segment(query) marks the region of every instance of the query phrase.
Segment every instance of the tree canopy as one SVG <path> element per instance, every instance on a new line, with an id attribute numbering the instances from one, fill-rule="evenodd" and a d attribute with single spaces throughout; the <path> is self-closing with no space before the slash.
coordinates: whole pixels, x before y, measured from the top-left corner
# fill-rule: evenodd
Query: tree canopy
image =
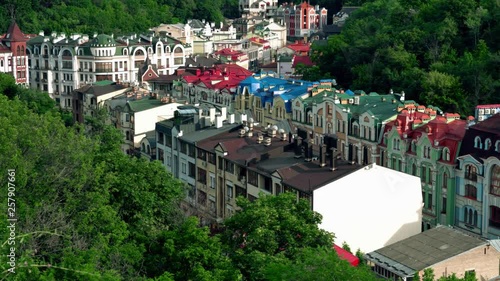
<path id="1" fill-rule="evenodd" d="M 351 14 L 343 28 L 341 35 L 329 37 L 326 47 L 316 47 L 314 59 L 322 73 L 330 73 L 344 87 L 386 93 L 392 88 L 396 91 L 405 91 L 407 99 L 412 99 L 424 104 L 438 106 L 444 110 L 461 113 L 462 115 L 471 114 L 474 105 L 500 102 L 500 69 L 499 50 L 500 26 L 498 22 L 500 15 L 500 6 L 496 0 L 475 1 L 471 0 L 427 0 L 413 1 L 391 0 L 368 1 L 359 9 Z"/>

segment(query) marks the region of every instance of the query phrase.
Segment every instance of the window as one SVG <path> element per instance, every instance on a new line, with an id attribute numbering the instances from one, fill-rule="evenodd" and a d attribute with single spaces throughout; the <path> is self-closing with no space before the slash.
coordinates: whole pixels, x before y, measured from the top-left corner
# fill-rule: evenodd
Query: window
<path id="1" fill-rule="evenodd" d="M 420 172 L 421 181 L 424 182 L 426 181 L 426 167 L 422 166 L 421 167 L 421 174 Z"/>
<path id="2" fill-rule="evenodd" d="M 180 152 L 184 154 L 187 154 L 187 143 L 186 143 L 182 141 L 180 143 Z"/>
<path id="3" fill-rule="evenodd" d="M 227 185 L 227 197 L 229 200 L 233 198 L 233 186 L 229 185 Z"/>
<path id="4" fill-rule="evenodd" d="M 208 162 L 215 165 L 216 163 L 216 155 L 213 153 L 208 153 Z"/>
<path id="5" fill-rule="evenodd" d="M 432 210 L 433 202 L 433 198 L 432 193 L 428 193 L 427 196 L 427 205 L 426 207 L 430 210 Z"/>
<path id="6" fill-rule="evenodd" d="M 206 151 L 202 150 L 203 149 L 198 149 L 197 158 L 202 160 L 205 161 L 206 161 Z"/>
<path id="7" fill-rule="evenodd" d="M 448 198 L 444 197 L 442 199 L 441 213 L 444 214 L 446 214 L 447 210 L 446 212 L 447 206 L 447 199 Z"/>
<path id="8" fill-rule="evenodd" d="M 490 194 L 497 196 L 500 196 L 500 165 L 494 165 L 491 171 L 490 190 Z"/>
<path id="9" fill-rule="evenodd" d="M 443 150 L 442 160 L 445 161 L 450 161 L 450 151 L 446 146 Z"/>
<path id="10" fill-rule="evenodd" d="M 158 148 L 158 160 L 162 162 L 164 165 L 164 151 L 162 149 Z"/>
<path id="11" fill-rule="evenodd" d="M 198 190 L 198 204 L 204 206 L 206 206 L 207 197 L 206 193 L 200 190 Z"/>
<path id="12" fill-rule="evenodd" d="M 247 192 L 245 188 L 238 186 L 234 187 L 236 188 L 236 197 L 237 197 L 241 196 L 246 198 L 247 194 Z"/>
<path id="13" fill-rule="evenodd" d="M 445 190 L 448 186 L 448 174 L 445 172 L 443 175 L 442 189 L 443 187 Z"/>
<path id="14" fill-rule="evenodd" d="M 207 183 L 207 179 L 206 170 L 199 168 L 198 169 L 198 179 L 197 179 L 199 183 L 205 184 Z"/>
<path id="15" fill-rule="evenodd" d="M 216 185 L 215 175 L 212 173 L 210 173 L 210 188 L 215 189 Z"/>
<path id="16" fill-rule="evenodd" d="M 192 178 L 195 178 L 196 165 L 193 163 L 189 162 L 188 165 L 189 165 L 188 176 Z"/>
<path id="17" fill-rule="evenodd" d="M 170 147 L 172 147 L 172 140 L 171 136 L 167 135 L 165 135 L 165 146 Z"/>
<path id="18" fill-rule="evenodd" d="M 231 162 L 227 160 L 223 160 L 225 161 L 225 170 L 229 173 L 234 174 L 234 163 Z"/>
<path id="19" fill-rule="evenodd" d="M 492 205 L 491 207 L 490 205 L 490 214 L 489 225 L 498 228 L 500 228 L 500 208 Z"/>
<path id="20" fill-rule="evenodd" d="M 490 149 L 492 144 L 491 139 L 487 138 L 489 139 L 486 139 L 485 144 L 485 148 L 483 149 L 488 150 Z"/>
<path id="21" fill-rule="evenodd" d="M 196 149 L 194 145 L 188 145 L 188 156 L 195 158 L 193 157 L 195 157 L 195 153 Z"/>
<path id="22" fill-rule="evenodd" d="M 474 140 L 474 147 L 477 148 L 482 149 L 482 145 L 481 138 L 478 136 L 476 136 Z"/>
<path id="23" fill-rule="evenodd" d="M 187 174 L 187 164 L 183 162 L 182 164 L 181 162 L 181 170 L 182 174 L 185 174 L 183 175 Z"/>
<path id="24" fill-rule="evenodd" d="M 412 164 L 412 169 L 411 173 L 413 176 L 417 176 L 417 167 L 415 163 Z"/>
<path id="25" fill-rule="evenodd" d="M 466 165 L 465 170 L 465 178 L 472 181 L 477 181 L 477 170 L 476 166 L 469 164 L 470 165 Z"/>
<path id="26" fill-rule="evenodd" d="M 159 132 L 158 135 L 158 143 L 162 145 L 164 145 L 164 134 L 161 132 Z"/>
<path id="27" fill-rule="evenodd" d="M 466 184 L 465 187 L 465 194 L 464 196 L 471 199 L 476 200 L 477 200 L 477 189 L 474 185 L 468 184 Z"/>
<path id="28" fill-rule="evenodd" d="M 248 173 L 248 183 L 249 183 L 255 186 L 258 186 L 258 174 L 256 172 L 252 171 L 249 170 Z"/>

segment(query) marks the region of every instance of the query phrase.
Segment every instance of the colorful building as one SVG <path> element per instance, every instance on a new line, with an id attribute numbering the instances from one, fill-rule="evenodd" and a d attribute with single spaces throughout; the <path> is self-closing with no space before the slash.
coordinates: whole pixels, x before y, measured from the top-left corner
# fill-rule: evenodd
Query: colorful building
<path id="1" fill-rule="evenodd" d="M 299 37 L 308 36 L 312 34 L 321 30 L 327 23 L 327 11 L 325 8 L 321 8 L 317 5 L 313 6 L 304 1 L 298 5 L 294 5 L 292 4 L 284 6 L 284 21 L 287 28 L 287 37 Z"/>
<path id="2" fill-rule="evenodd" d="M 11 74 L 14 78 L 16 84 L 29 86 L 30 78 L 28 64 L 28 59 L 26 43 L 30 38 L 22 32 L 16 23 L 17 22 L 12 21 L 8 29 L 6 34 L 0 35 L 0 72 Z"/>

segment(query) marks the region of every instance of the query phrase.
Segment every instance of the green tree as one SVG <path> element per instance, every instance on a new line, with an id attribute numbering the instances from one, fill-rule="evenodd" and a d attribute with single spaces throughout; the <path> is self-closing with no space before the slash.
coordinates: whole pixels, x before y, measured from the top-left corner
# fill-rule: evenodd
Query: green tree
<path id="1" fill-rule="evenodd" d="M 333 244 L 333 234 L 320 229 L 318 225 L 321 221 L 321 215 L 311 210 L 309 201 L 303 199 L 297 200 L 296 195 L 289 193 L 285 193 L 278 196 L 262 196 L 253 203 L 244 198 L 238 198 L 238 206 L 242 209 L 224 222 L 225 231 L 222 235 L 222 242 L 227 248 L 227 253 L 237 267 L 248 280 L 260 280 L 264 278 L 262 270 L 268 262 L 286 259 L 295 259 L 298 252 L 303 248 L 325 246 L 330 248 Z"/>

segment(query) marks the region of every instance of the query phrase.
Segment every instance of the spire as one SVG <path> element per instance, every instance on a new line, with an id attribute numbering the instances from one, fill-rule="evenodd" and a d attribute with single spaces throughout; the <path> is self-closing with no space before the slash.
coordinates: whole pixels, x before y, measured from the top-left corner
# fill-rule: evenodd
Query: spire
<path id="1" fill-rule="evenodd" d="M 3 41 L 18 42 L 26 42 L 27 40 L 24 34 L 20 29 L 17 24 L 13 19 L 12 21 L 3 40 Z"/>

